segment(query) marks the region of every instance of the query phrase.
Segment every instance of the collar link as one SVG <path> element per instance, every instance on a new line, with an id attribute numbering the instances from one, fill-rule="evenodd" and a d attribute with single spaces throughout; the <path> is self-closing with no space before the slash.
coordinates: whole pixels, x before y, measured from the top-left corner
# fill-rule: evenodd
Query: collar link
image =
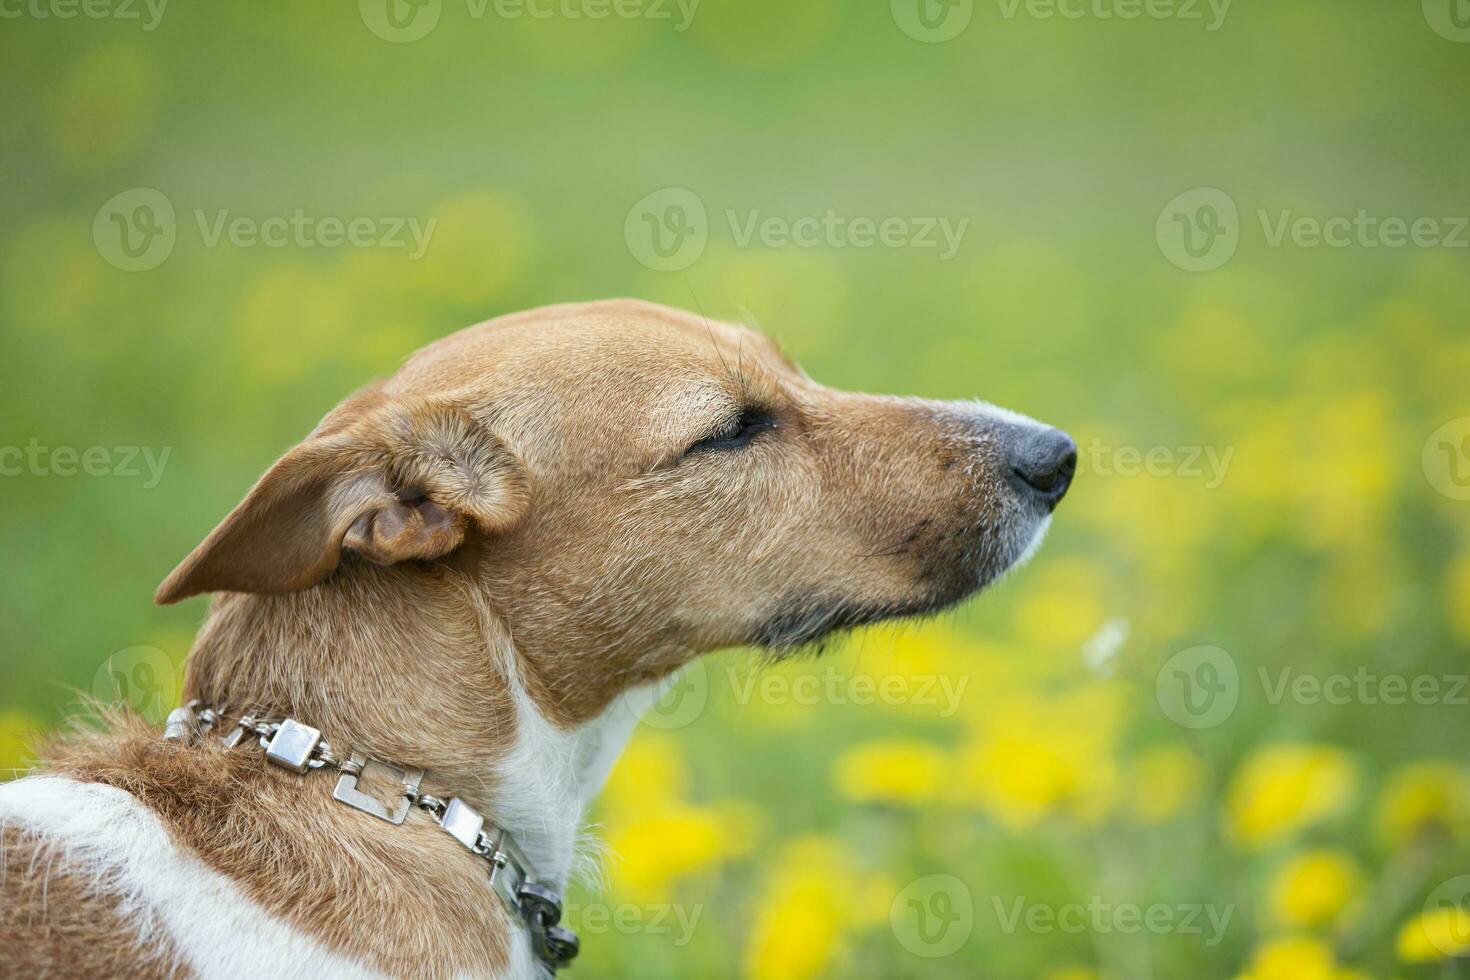
<path id="1" fill-rule="evenodd" d="M 414 807 L 430 814 L 440 827 L 474 855 L 488 863 L 490 885 L 505 905 L 528 929 L 540 977 L 549 977 L 576 957 L 580 945 L 575 933 L 559 925 L 563 905 L 556 889 L 539 881 L 507 830 L 495 826 L 459 797 L 443 799 L 421 792 L 424 769 L 389 765 L 356 751 L 340 757 L 319 730 L 289 718 L 265 719 L 245 714 L 219 740 L 229 749 L 253 739 L 271 764 L 302 774 L 323 768 L 339 773 L 333 799 L 394 825 L 401 825 Z M 164 740 L 187 745 L 210 734 L 224 719 L 219 711 L 196 700 L 170 712 L 165 723 Z M 392 808 L 358 789 L 359 779 L 370 770 L 386 776 L 400 788 Z"/>

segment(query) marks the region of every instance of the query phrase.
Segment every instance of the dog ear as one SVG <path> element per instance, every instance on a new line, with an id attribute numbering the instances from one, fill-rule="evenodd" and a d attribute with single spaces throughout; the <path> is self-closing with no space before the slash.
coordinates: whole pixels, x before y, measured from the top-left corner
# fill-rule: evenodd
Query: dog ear
<path id="1" fill-rule="evenodd" d="M 380 564 L 439 558 L 459 547 L 468 532 L 495 533 L 515 525 L 529 508 L 529 489 L 520 465 L 498 439 L 463 409 L 427 400 L 385 401 L 374 392 L 357 396 L 327 417 L 314 433 L 275 463 L 215 530 L 159 585 L 154 601 L 166 605 L 200 593 L 218 591 L 285 593 L 318 584 L 337 568 L 344 547 Z M 370 411 L 344 422 L 364 400 L 375 403 Z"/>

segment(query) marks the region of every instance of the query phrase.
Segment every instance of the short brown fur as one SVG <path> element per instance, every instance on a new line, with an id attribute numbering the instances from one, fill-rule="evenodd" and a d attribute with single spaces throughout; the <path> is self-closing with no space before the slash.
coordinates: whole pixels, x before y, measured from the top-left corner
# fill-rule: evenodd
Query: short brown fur
<path id="1" fill-rule="evenodd" d="M 31 978 L 128 977 L 143 980 L 188 980 L 191 971 L 179 967 L 167 937 L 152 936 L 146 946 L 138 944 L 138 924 L 122 914 L 117 897 L 99 889 L 82 870 L 68 864 L 55 844 L 12 826 L 0 826 L 0 937 L 4 937 L 0 975 Z"/>

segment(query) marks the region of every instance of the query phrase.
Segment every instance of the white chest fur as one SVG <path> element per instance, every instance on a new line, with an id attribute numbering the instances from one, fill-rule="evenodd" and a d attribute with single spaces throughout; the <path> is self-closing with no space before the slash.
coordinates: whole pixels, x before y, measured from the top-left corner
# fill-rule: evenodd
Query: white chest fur
<path id="1" fill-rule="evenodd" d="M 577 860 L 577 837 L 584 810 L 601 789 L 643 712 L 654 703 L 663 684 L 646 684 L 616 697 L 600 715 L 575 729 L 563 731 L 550 724 L 516 677 L 511 678 L 517 713 L 517 741 L 508 756 L 495 767 L 495 820 L 513 832 L 523 852 L 539 874 L 563 886 L 573 871 Z"/>

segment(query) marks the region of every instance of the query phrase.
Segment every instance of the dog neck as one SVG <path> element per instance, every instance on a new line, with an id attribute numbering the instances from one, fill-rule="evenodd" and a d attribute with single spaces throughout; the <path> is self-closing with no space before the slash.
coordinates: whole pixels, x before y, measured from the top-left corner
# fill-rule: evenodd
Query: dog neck
<path id="1" fill-rule="evenodd" d="M 362 567 L 306 591 L 276 596 L 225 594 L 217 598 L 189 657 L 184 695 L 231 711 L 290 717 L 320 729 L 336 748 L 363 752 L 383 762 L 426 769 L 425 787 L 459 796 L 515 838 L 539 877 L 562 888 L 574 869 L 580 820 L 634 728 L 640 707 L 653 696 L 652 686 L 611 699 L 600 715 L 573 727 L 558 726 L 538 700 L 547 697 L 535 665 L 519 652 L 504 621 L 488 599 L 461 578 L 429 568 L 414 570 L 412 588 L 404 588 L 403 570 Z"/>

